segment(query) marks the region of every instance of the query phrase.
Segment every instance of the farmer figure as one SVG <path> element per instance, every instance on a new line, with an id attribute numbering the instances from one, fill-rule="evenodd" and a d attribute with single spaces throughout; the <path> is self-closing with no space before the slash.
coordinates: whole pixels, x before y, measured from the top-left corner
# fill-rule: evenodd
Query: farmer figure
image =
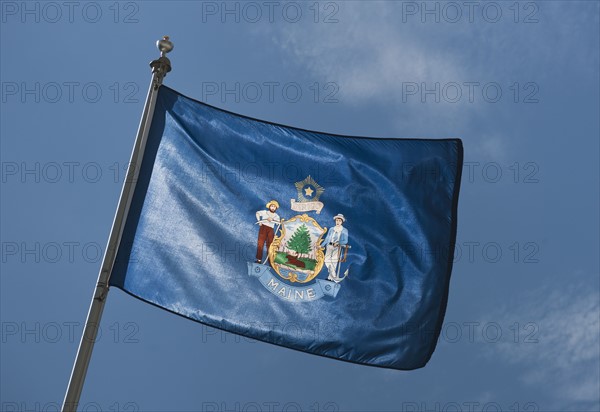
<path id="1" fill-rule="evenodd" d="M 267 255 L 270 246 L 274 238 L 275 230 L 274 232 L 275 225 L 280 225 L 280 218 L 276 211 L 279 207 L 277 200 L 272 200 L 266 204 L 267 210 L 260 210 L 256 212 L 256 216 L 257 222 L 260 226 L 257 243 L 256 263 L 262 263 L 263 252 L 263 248 L 266 242 Z"/>

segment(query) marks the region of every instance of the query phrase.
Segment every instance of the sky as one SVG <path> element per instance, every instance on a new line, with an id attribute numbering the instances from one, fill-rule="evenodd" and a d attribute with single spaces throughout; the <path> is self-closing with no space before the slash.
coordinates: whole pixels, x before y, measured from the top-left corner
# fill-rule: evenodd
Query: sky
<path id="1" fill-rule="evenodd" d="M 462 138 L 465 152 L 453 273 L 446 316 L 436 351 L 426 367 L 413 371 L 393 371 L 336 361 L 254 341 L 207 327 L 144 303 L 113 287 L 110 292 L 80 402 L 82 411 L 600 411 L 599 144 L 600 13 L 598 1 L 395 2 L 391 1 L 224 2 L 218 1 L 1 1 L 0 46 L 1 273 L 0 278 L 0 411 L 53 411 L 62 403 L 107 240 L 150 79 L 149 61 L 159 56 L 154 42 L 168 34 L 176 47 L 169 56 L 173 66 L 164 83 L 192 98 L 244 115 L 306 129 L 339 134 L 381 137 Z"/>

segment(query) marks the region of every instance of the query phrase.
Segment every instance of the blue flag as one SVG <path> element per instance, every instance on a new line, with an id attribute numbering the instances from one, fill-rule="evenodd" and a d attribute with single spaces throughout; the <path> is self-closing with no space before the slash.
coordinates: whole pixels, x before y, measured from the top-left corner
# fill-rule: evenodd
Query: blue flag
<path id="1" fill-rule="evenodd" d="M 297 129 L 237 115 L 193 100 L 161 86 L 137 184 L 109 283 L 147 302 L 206 325 L 297 350 L 356 363 L 405 370 L 424 367 L 434 351 L 445 313 L 456 233 L 457 205 L 463 156 L 461 140 L 392 139 L 342 136 Z"/>

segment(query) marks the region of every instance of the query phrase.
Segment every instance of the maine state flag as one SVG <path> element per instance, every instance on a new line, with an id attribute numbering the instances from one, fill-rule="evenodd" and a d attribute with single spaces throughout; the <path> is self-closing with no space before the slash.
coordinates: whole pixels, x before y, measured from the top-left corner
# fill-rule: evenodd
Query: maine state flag
<path id="1" fill-rule="evenodd" d="M 109 283 L 142 300 L 204 324 L 255 339 L 327 357 L 363 364 L 405 370 L 423 367 L 432 356 L 441 328 L 447 303 L 457 221 L 457 208 L 463 153 L 460 139 L 439 140 L 351 137 L 304 130 L 240 116 L 193 100 L 161 85 L 136 187 Z"/>

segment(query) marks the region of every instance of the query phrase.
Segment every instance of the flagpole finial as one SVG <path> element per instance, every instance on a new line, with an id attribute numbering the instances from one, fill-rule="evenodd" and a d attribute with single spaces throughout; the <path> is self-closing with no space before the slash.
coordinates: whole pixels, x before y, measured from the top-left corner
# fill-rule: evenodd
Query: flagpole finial
<path id="1" fill-rule="evenodd" d="M 158 40 L 156 44 L 158 49 L 161 53 L 161 57 L 163 57 L 168 53 L 173 50 L 174 46 L 172 42 L 170 41 L 170 37 L 165 35 L 162 40 Z"/>
<path id="2" fill-rule="evenodd" d="M 156 75 L 153 82 L 155 91 L 162 84 L 163 80 L 167 73 L 171 71 L 171 64 L 170 60 L 166 56 L 166 54 L 172 51 L 174 47 L 173 43 L 169 40 L 169 36 L 164 36 L 163 39 L 157 41 L 156 45 L 161 54 L 159 58 L 155 60 L 153 60 L 150 64 L 153 73 Z"/>

